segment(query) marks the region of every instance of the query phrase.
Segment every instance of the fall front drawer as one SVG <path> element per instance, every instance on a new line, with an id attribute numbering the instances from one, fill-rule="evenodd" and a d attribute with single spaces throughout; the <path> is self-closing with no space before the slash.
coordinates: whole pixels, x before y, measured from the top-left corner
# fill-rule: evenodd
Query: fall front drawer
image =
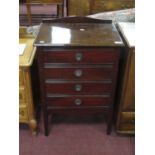
<path id="1" fill-rule="evenodd" d="M 79 95 L 75 96 L 69 95 L 57 95 L 47 94 L 46 100 L 48 105 L 48 106 L 63 107 L 63 106 L 72 107 L 77 106 L 75 107 L 82 106 L 80 107 L 89 106 L 108 106 L 112 103 L 112 99 L 109 97 L 111 97 L 110 94 L 106 93 L 108 94 L 98 95 L 84 95 L 86 96 Z"/>
<path id="2" fill-rule="evenodd" d="M 46 81 L 46 83 L 45 87 L 46 93 L 59 94 L 102 94 L 106 92 L 111 92 L 112 90 L 112 81 L 103 81 L 103 83 L 86 83 L 74 82 L 74 81 L 71 83 L 66 83 L 59 81 L 61 82 L 57 81 Z"/>
<path id="3" fill-rule="evenodd" d="M 49 63 L 47 62 L 56 63 L 72 63 L 76 64 L 77 63 L 81 64 L 92 63 L 97 64 L 95 63 L 111 62 L 115 62 L 113 61 L 117 60 L 118 56 L 117 52 L 115 50 L 111 48 L 108 48 L 101 51 L 86 50 L 82 51 L 65 51 L 65 54 L 64 51 L 45 51 L 43 61 Z"/>
<path id="4" fill-rule="evenodd" d="M 51 64 L 50 68 L 45 68 L 44 71 L 44 75 L 45 79 L 54 79 L 61 80 L 59 79 L 68 80 L 111 80 L 115 72 L 114 70 L 113 72 L 111 66 L 106 66 L 107 68 L 102 67 L 98 68 L 94 68 L 94 66 L 89 66 L 89 68 L 85 68 L 76 66 L 76 68 L 52 68 L 53 67 Z"/>

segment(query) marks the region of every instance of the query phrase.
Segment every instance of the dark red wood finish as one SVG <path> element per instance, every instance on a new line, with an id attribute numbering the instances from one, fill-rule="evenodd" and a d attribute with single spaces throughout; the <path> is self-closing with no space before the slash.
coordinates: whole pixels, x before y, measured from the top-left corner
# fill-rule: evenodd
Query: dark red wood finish
<path id="1" fill-rule="evenodd" d="M 112 99 L 109 97 L 108 96 L 111 96 L 107 94 L 107 95 L 106 94 L 104 98 L 104 96 L 102 97 L 103 96 L 97 97 L 99 96 L 95 97 L 90 96 L 88 97 L 80 96 L 74 97 L 76 96 L 62 97 L 47 97 L 47 101 L 50 106 L 54 106 L 58 107 L 62 106 L 62 107 L 66 106 L 71 107 L 71 106 L 73 107 L 77 107 L 92 106 L 107 106 L 107 107 L 112 103 Z M 81 104 L 80 105 L 76 105 L 75 101 L 77 100 L 75 99 L 79 99 L 81 100 Z"/>
<path id="2" fill-rule="evenodd" d="M 115 95 L 115 91 L 120 53 L 123 45 L 119 46 L 114 46 L 113 42 L 106 44 L 109 46 L 98 46 L 84 47 L 78 46 L 74 47 L 70 46 L 51 46 L 39 44 L 37 39 L 37 45 L 38 64 L 40 80 L 41 92 L 41 101 L 44 115 L 44 119 L 45 135 L 48 135 L 48 114 L 79 114 L 77 115 L 85 114 L 90 114 L 107 113 L 107 133 L 110 134 L 112 121 L 114 99 Z M 72 23 L 79 20 L 81 23 L 83 18 L 72 18 L 73 19 Z M 41 39 L 44 33 L 41 33 L 41 36 L 37 37 Z M 89 18 L 86 18 L 87 23 L 89 22 Z M 93 38 L 93 33 L 89 35 Z M 91 24 L 93 20 L 91 18 L 90 23 Z M 97 23 L 98 19 L 93 21 Z M 99 20 L 99 24 L 103 21 Z M 119 38 L 118 34 L 116 38 Z M 111 24 L 110 22 L 107 23 Z M 105 23 L 105 21 L 102 22 Z M 116 36 L 116 30 L 115 33 Z"/>
<path id="3" fill-rule="evenodd" d="M 45 62 L 60 63 L 70 63 L 79 64 L 96 63 L 110 63 L 115 61 L 118 56 L 116 52 L 116 49 L 110 48 L 106 48 L 108 49 L 104 49 L 104 53 L 103 51 L 98 51 L 87 49 L 89 50 L 78 51 L 72 52 L 74 51 L 65 51 L 65 53 L 62 51 L 48 51 L 44 56 L 44 60 Z M 78 56 L 78 54 L 81 54 L 81 60 L 76 60 L 76 56 Z M 117 50 L 119 50 L 118 48 Z"/>
<path id="4" fill-rule="evenodd" d="M 107 71 L 107 69 L 101 68 L 95 69 L 97 68 L 83 68 L 77 67 L 79 68 L 56 68 L 44 69 L 44 75 L 46 79 L 51 79 L 55 80 L 53 79 L 62 80 L 77 80 L 75 81 L 79 80 L 82 81 L 84 80 L 86 81 L 91 80 L 89 81 L 93 80 L 97 80 L 95 81 L 101 80 L 99 81 L 106 80 L 110 80 L 112 79 L 114 74 L 112 69 L 111 71 L 111 69 Z M 81 71 L 81 75 L 82 76 L 78 77 L 74 74 L 79 71 Z"/>
<path id="5" fill-rule="evenodd" d="M 108 84 L 100 83 L 79 83 L 77 82 L 71 83 L 67 82 L 69 83 L 61 83 L 55 84 L 57 83 L 46 84 L 46 91 L 47 93 L 56 94 L 74 94 L 74 95 L 78 94 L 82 95 L 80 94 L 103 94 L 104 92 L 108 92 L 112 90 L 112 84 L 106 83 Z"/>

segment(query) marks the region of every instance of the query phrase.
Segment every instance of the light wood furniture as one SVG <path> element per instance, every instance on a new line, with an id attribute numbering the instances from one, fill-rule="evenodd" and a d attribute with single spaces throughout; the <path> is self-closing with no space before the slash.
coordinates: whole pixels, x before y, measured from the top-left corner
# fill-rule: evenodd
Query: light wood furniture
<path id="1" fill-rule="evenodd" d="M 27 13 L 28 17 L 28 21 L 30 25 L 32 25 L 32 21 L 31 10 L 31 5 L 37 5 L 35 4 L 44 5 L 56 5 L 57 7 L 57 17 L 63 17 L 64 15 L 64 0 L 26 0 Z"/>
<path id="2" fill-rule="evenodd" d="M 125 72 L 123 80 L 121 93 L 120 100 L 118 115 L 117 122 L 116 126 L 117 132 L 122 133 L 134 133 L 135 127 L 135 30 L 134 23 L 124 23 L 126 22 L 118 23 L 118 27 L 126 44 L 126 48 L 127 56 L 126 62 L 124 70 Z"/>
<path id="3" fill-rule="evenodd" d="M 115 90 L 117 79 L 118 65 L 121 51 L 124 46 L 123 42 L 112 21 L 106 21 L 82 17 L 69 17 L 65 18 L 52 20 L 45 20 L 41 25 L 40 30 L 34 44 L 37 48 L 37 55 L 41 92 L 41 100 L 44 116 L 45 135 L 48 135 L 48 117 L 50 114 L 54 115 L 54 114 L 83 115 L 94 114 L 92 115 L 103 114 L 107 114 L 107 134 L 110 134 L 111 130 L 112 121 Z"/>
<path id="4" fill-rule="evenodd" d="M 23 54 L 19 55 L 19 122 L 22 123 L 27 123 L 29 126 L 31 130 L 33 135 L 36 135 L 37 122 L 35 116 L 34 102 L 32 90 L 31 71 L 31 67 L 33 63 L 34 57 L 36 52 L 36 48 L 34 47 L 33 46 L 34 39 L 32 38 L 24 38 L 23 36 L 25 29 L 23 28 L 20 29 L 21 36 L 22 38 L 20 38 L 19 43 L 21 44 L 25 44 L 26 46 L 24 50 Z"/>
<path id="5" fill-rule="evenodd" d="M 67 0 L 67 15 L 70 16 L 76 15 L 77 16 L 84 16 L 96 13 L 108 11 L 122 10 L 123 9 L 134 8 L 135 6 L 135 1 L 133 0 Z"/>

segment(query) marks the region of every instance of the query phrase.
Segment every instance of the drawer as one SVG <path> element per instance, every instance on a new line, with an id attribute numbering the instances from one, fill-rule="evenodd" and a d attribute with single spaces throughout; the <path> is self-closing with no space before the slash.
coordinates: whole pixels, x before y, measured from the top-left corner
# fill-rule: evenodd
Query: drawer
<path id="1" fill-rule="evenodd" d="M 84 96 L 80 95 L 76 96 L 68 96 L 70 95 L 62 96 L 58 96 L 56 97 L 52 95 L 47 95 L 47 96 L 46 100 L 49 106 L 61 106 L 59 107 L 64 106 L 62 107 L 67 106 L 73 107 L 86 106 L 110 106 L 111 102 L 112 104 L 112 100 L 110 96 L 110 95 L 106 94 L 108 95 L 103 95 L 102 97 L 100 96 L 96 97 L 88 96 Z"/>
<path id="2" fill-rule="evenodd" d="M 111 92 L 112 90 L 112 81 L 106 81 L 103 83 L 80 83 L 76 82 L 75 84 L 75 82 L 71 83 L 57 83 L 54 81 L 46 81 L 46 87 L 45 85 L 46 93 L 57 94 L 73 94 L 71 95 L 76 94 L 102 94 L 106 92 Z"/>
<path id="3" fill-rule="evenodd" d="M 27 108 L 24 104 L 23 106 L 20 106 L 19 111 L 19 117 L 20 121 L 25 120 L 27 120 L 28 119 Z"/>
<path id="4" fill-rule="evenodd" d="M 133 112 L 122 112 L 121 115 L 119 127 L 120 130 L 131 131 L 133 131 L 135 128 L 135 113 Z"/>
<path id="5" fill-rule="evenodd" d="M 19 99 L 20 105 L 22 102 L 26 102 L 26 96 L 25 87 L 20 87 L 19 90 Z"/>
<path id="6" fill-rule="evenodd" d="M 111 49 L 105 49 L 105 51 L 66 51 L 62 52 L 58 51 L 59 52 L 49 51 L 44 53 L 44 60 L 42 61 L 49 63 L 72 63 L 76 64 L 76 63 L 80 64 L 91 63 L 100 63 L 113 62 L 118 59 L 119 55 L 119 50 Z"/>
<path id="7" fill-rule="evenodd" d="M 23 72 L 20 68 L 19 71 L 19 85 L 22 86 L 24 85 L 24 79 Z"/>
<path id="8" fill-rule="evenodd" d="M 83 80 L 81 81 L 86 80 L 84 81 L 93 80 L 97 80 L 95 81 L 101 80 L 99 81 L 106 80 L 111 80 L 114 74 L 114 71 L 112 71 L 112 68 L 46 68 L 44 71 L 44 75 L 45 79 L 49 79 L 64 80 L 77 80 L 75 81 Z"/>

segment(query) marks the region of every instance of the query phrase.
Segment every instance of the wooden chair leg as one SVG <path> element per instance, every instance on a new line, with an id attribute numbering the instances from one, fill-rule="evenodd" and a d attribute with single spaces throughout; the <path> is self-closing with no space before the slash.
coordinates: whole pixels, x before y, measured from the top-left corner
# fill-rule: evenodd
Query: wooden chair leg
<path id="1" fill-rule="evenodd" d="M 64 17 L 64 6 L 62 5 L 57 5 L 57 17 L 60 17 L 58 18 L 63 17 Z"/>
<path id="2" fill-rule="evenodd" d="M 59 17 L 60 16 L 59 11 L 59 5 L 57 5 L 57 17 Z"/>
<path id="3" fill-rule="evenodd" d="M 27 12 L 28 21 L 30 26 L 32 25 L 32 21 L 31 12 L 31 4 L 26 4 Z"/>
<path id="4" fill-rule="evenodd" d="M 62 11 L 61 16 L 64 17 L 64 5 L 61 5 L 61 13 Z"/>

